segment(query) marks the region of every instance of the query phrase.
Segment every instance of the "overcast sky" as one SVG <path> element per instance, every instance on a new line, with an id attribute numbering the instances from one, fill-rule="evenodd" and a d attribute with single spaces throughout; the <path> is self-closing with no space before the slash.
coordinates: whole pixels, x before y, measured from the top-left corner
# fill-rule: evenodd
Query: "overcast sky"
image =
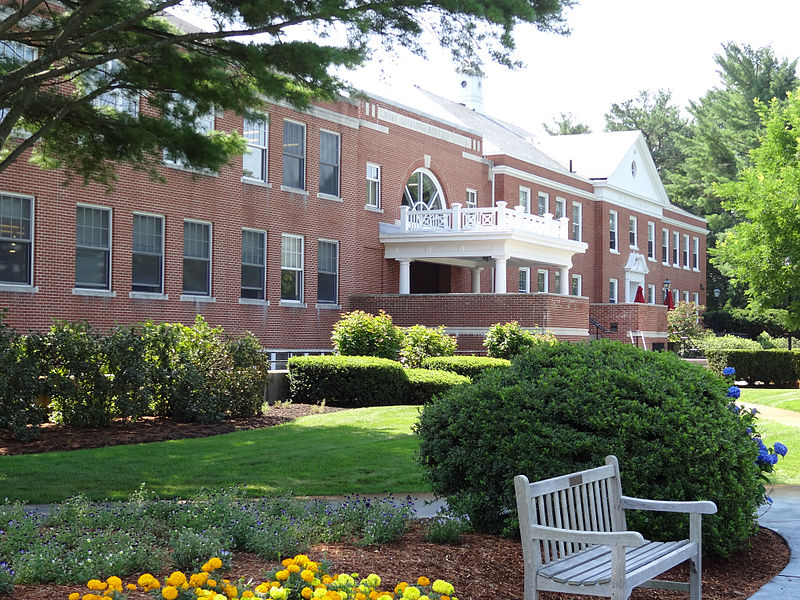
<path id="1" fill-rule="evenodd" d="M 485 111 L 538 132 L 542 121 L 550 123 L 562 112 L 573 114 L 576 120 L 589 124 L 595 132 L 604 128 L 604 115 L 612 104 L 637 96 L 640 90 L 670 89 L 673 94 L 673 101 L 682 107 L 720 83 L 712 56 L 721 51 L 721 43 L 732 41 L 757 47 L 770 45 L 779 57 L 800 58 L 800 0 L 764 0 L 760 2 L 738 0 L 580 0 L 580 4 L 565 13 L 573 34 L 565 37 L 520 27 L 516 33 L 517 57 L 527 64 L 524 69 L 513 71 L 497 66 L 489 66 L 483 88 Z M 427 62 L 403 53 L 400 60 L 371 65 L 350 77 L 355 84 L 370 90 L 391 84 L 393 99 L 401 100 L 402 88 L 414 84 L 451 99 L 458 99 L 458 79 L 446 55 L 432 51 Z"/>

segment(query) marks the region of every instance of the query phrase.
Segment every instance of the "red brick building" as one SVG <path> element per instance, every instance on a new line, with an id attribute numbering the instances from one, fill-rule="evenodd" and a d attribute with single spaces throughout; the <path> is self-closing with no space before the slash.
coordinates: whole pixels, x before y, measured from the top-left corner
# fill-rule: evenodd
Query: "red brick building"
<path id="1" fill-rule="evenodd" d="M 250 329 L 278 359 L 289 353 L 330 350 L 330 328 L 344 310 L 385 308 L 399 325 L 444 325 L 459 338 L 460 350 L 477 351 L 489 325 L 517 319 L 524 327 L 548 329 L 563 339 L 584 340 L 603 327 L 607 336 L 631 341 L 630 331 L 643 332 L 648 347 L 666 342 L 663 282 L 669 278 L 675 298 L 705 303 L 705 221 L 670 204 L 640 132 L 623 132 L 536 139 L 516 126 L 459 103 L 416 90 L 419 108 L 377 97 L 318 105 L 301 113 L 279 102 L 265 106 L 264 123 L 246 122 L 232 114 L 210 115 L 204 128 L 243 132 L 250 142 L 248 153 L 217 173 L 190 172 L 181 166 L 180 158 L 165 157 L 160 184 L 121 165 L 113 192 L 98 185 L 65 184 L 64 172 L 41 170 L 22 159 L 0 175 L 0 304 L 8 309 L 7 322 L 21 331 L 47 329 L 55 319 L 85 319 L 100 329 L 147 320 L 192 322 L 197 314 L 233 333 Z M 145 97 L 120 109 L 150 111 Z M 647 304 L 632 302 L 640 285 Z"/>

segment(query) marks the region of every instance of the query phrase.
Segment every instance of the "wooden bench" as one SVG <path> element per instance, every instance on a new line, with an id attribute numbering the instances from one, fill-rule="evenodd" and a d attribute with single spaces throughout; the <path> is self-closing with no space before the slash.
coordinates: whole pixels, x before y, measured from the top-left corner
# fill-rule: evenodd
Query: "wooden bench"
<path id="1" fill-rule="evenodd" d="M 538 600 L 540 590 L 609 597 L 615 600 L 626 600 L 635 586 L 689 591 L 691 600 L 701 600 L 701 514 L 714 514 L 717 509 L 712 501 L 674 502 L 630 498 L 622 495 L 618 462 L 616 456 L 607 456 L 605 466 L 532 483 L 523 474 L 514 478 L 524 560 L 524 600 Z M 625 509 L 637 509 L 690 513 L 689 539 L 669 542 L 648 542 L 636 531 L 627 531 Z M 690 561 L 690 583 L 655 580 L 656 576 L 686 560 Z"/>

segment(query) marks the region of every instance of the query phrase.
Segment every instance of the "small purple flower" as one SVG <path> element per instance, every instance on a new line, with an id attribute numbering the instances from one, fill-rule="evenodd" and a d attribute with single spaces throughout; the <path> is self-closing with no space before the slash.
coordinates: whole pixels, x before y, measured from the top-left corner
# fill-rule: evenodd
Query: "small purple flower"
<path id="1" fill-rule="evenodd" d="M 722 374 L 725 376 L 731 376 L 735 375 L 735 368 L 730 366 L 728 366 L 723 369 Z"/>
<path id="2" fill-rule="evenodd" d="M 740 397 L 741 393 L 740 388 L 734 385 L 730 386 L 728 390 L 727 397 L 737 399 Z"/>
<path id="3" fill-rule="evenodd" d="M 779 442 L 775 442 L 774 445 L 774 449 L 775 453 L 781 456 L 785 456 L 786 455 L 788 451 L 787 447 L 783 444 Z"/>

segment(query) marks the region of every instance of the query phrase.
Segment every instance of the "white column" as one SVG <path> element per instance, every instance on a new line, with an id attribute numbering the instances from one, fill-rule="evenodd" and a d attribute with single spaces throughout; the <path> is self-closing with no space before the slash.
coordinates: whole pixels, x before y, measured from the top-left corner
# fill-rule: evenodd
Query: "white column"
<path id="1" fill-rule="evenodd" d="M 482 268 L 480 267 L 474 267 L 470 269 L 471 271 L 471 292 L 475 294 L 480 293 L 480 280 Z"/>
<path id="2" fill-rule="evenodd" d="M 562 295 L 569 295 L 569 271 L 567 267 L 560 267 L 559 270 L 560 286 L 558 293 Z"/>
<path id="3" fill-rule="evenodd" d="M 410 259 L 399 259 L 399 294 L 403 294 L 405 295 L 410 294 Z"/>
<path id="4" fill-rule="evenodd" d="M 494 257 L 495 265 L 495 293 L 502 294 L 507 293 L 506 274 L 507 269 L 506 265 L 507 261 L 507 257 Z"/>

